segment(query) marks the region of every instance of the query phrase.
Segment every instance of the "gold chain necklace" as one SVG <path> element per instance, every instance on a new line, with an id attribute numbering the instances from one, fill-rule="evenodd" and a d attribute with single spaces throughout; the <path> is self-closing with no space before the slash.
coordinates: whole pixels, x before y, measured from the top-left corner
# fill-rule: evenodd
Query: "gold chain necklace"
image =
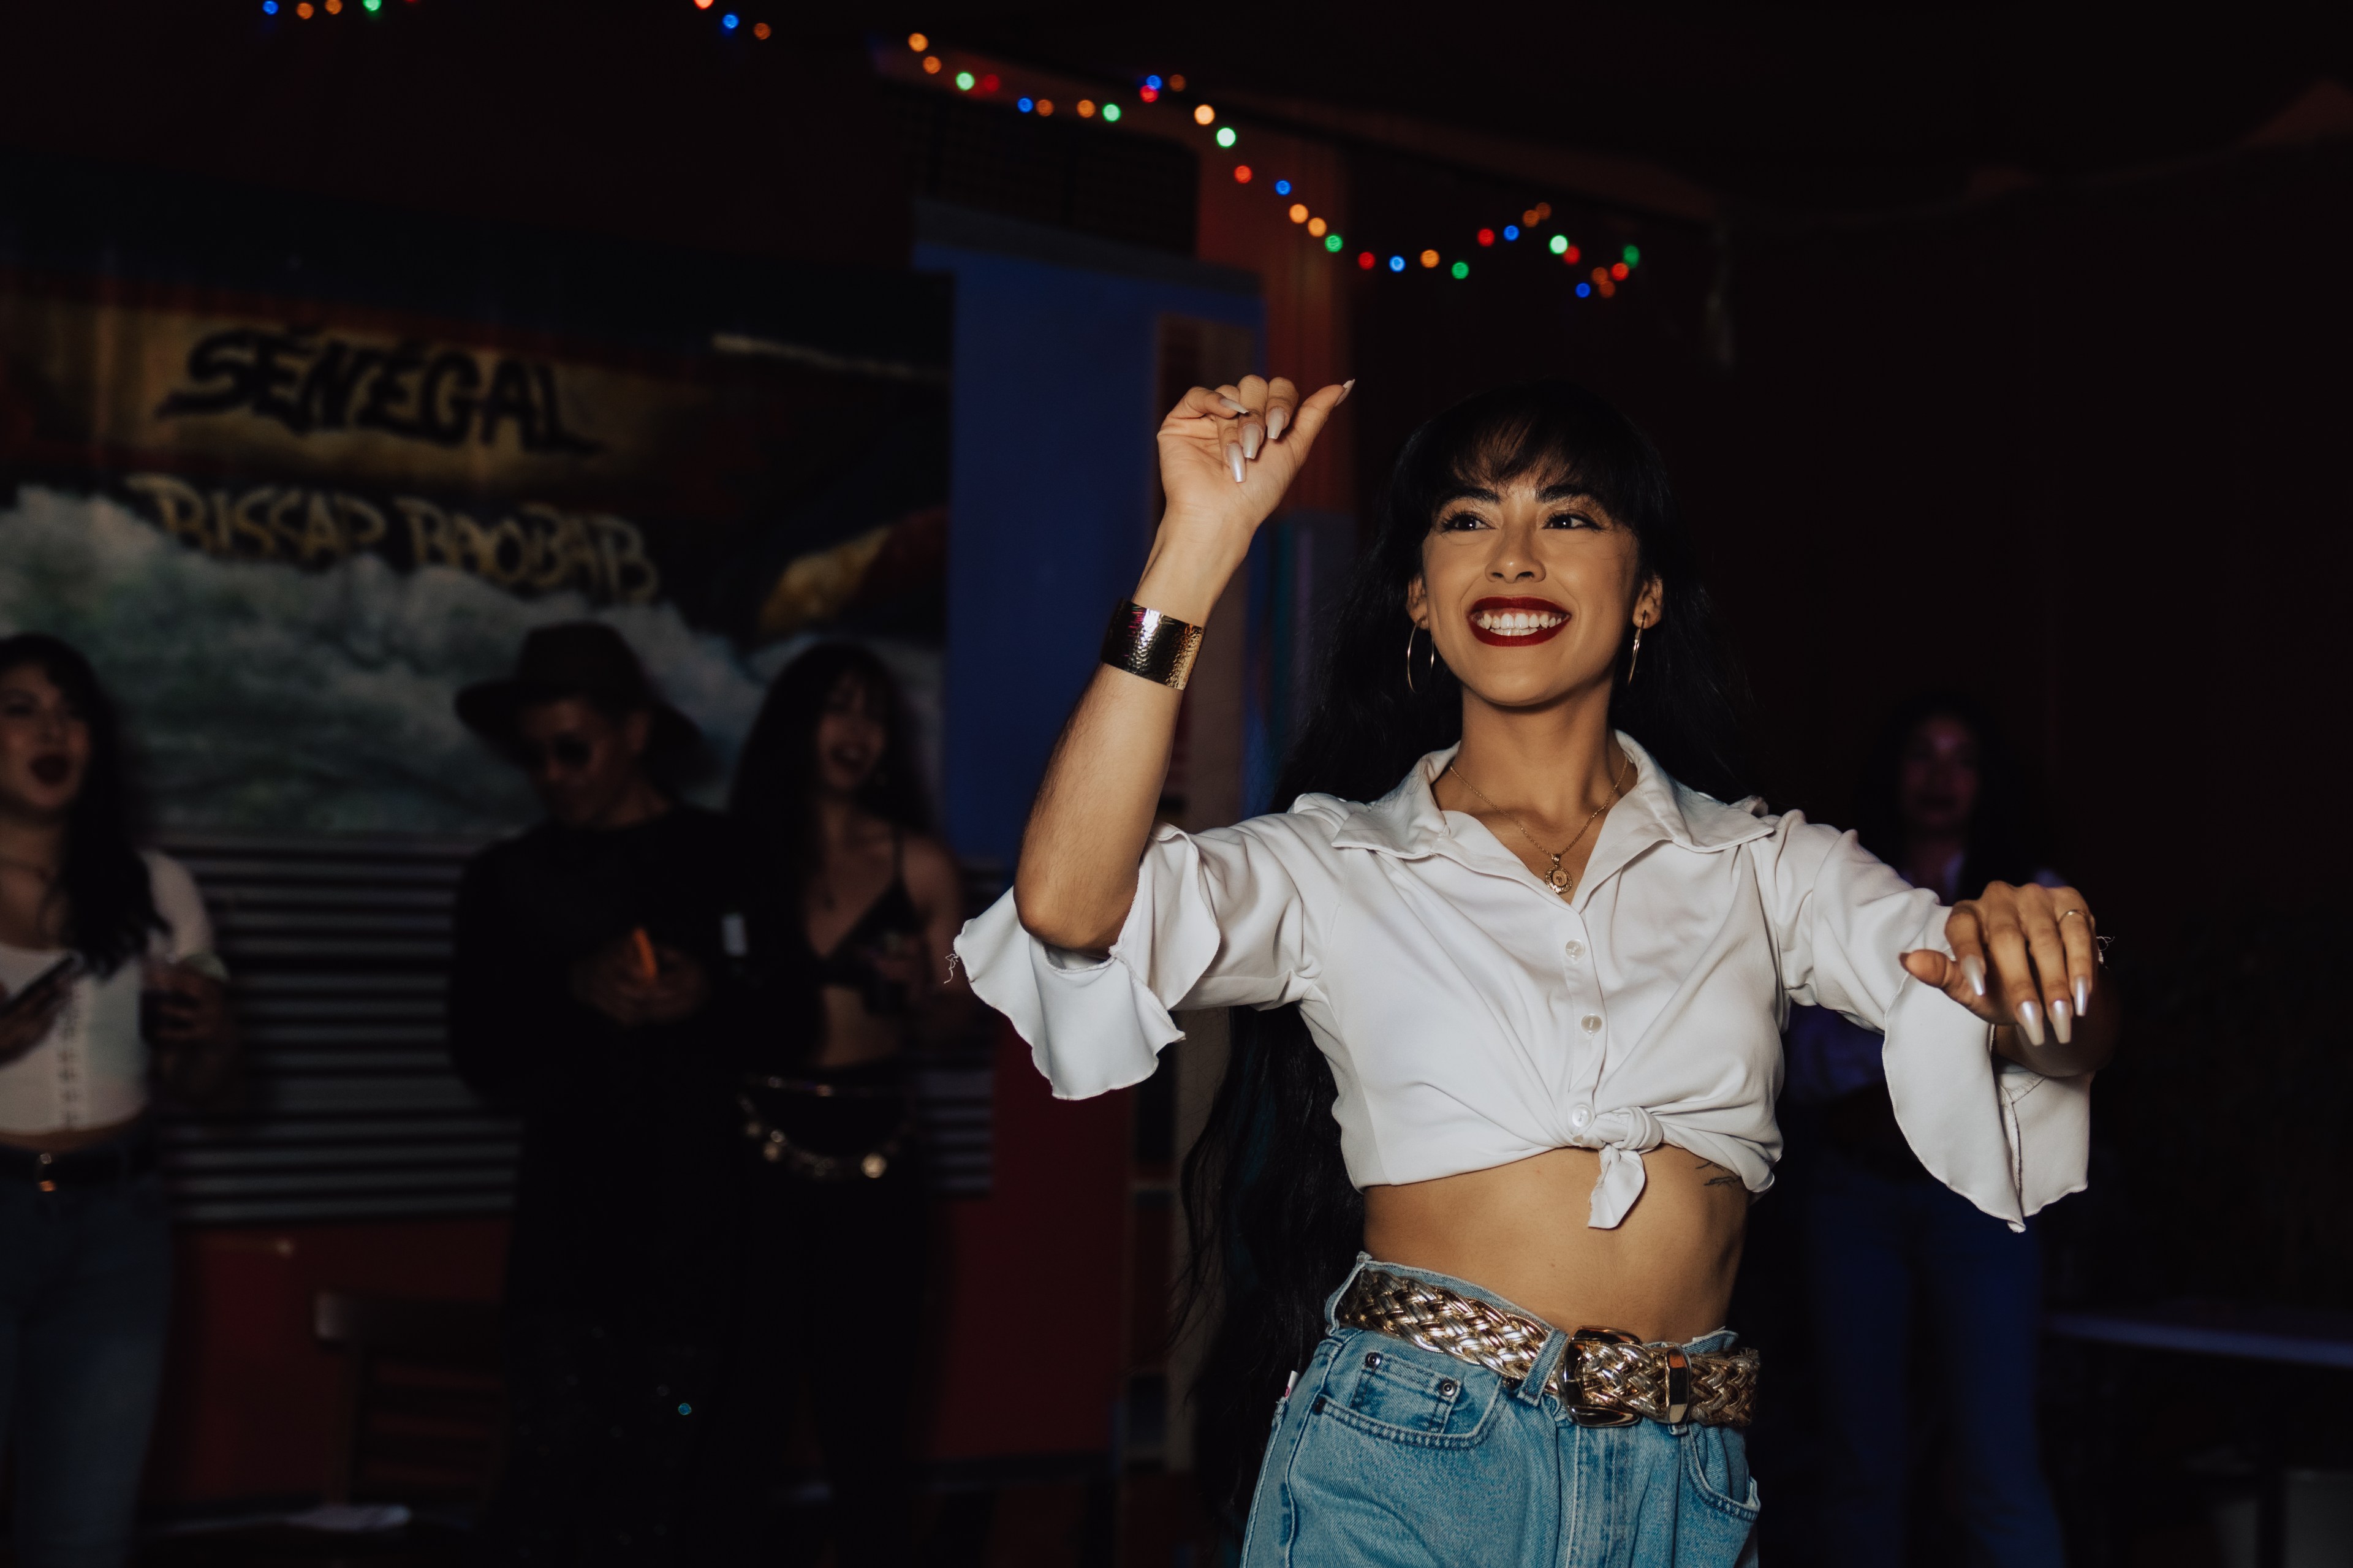
<path id="1" fill-rule="evenodd" d="M 1594 810 L 1569 842 L 1557 852 L 1546 850 L 1517 816 L 1500 806 L 1450 761 L 1447 771 L 1453 773 L 1489 807 L 1505 816 L 1538 853 L 1548 855 L 1552 865 L 1543 879 L 1559 897 L 1567 898 L 1573 890 L 1574 881 L 1562 865 L 1563 858 L 1578 844 L 1599 817 L 1623 797 L 1626 778 L 1630 774 L 1631 758 L 1629 753 L 1616 783 L 1611 799 Z"/>

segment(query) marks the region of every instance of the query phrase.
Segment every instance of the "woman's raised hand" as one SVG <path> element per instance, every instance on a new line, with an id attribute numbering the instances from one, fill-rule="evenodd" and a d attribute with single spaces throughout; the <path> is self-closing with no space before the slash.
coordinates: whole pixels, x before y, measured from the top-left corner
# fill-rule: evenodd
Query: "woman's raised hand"
<path id="1" fill-rule="evenodd" d="M 1268 380 L 1254 375 L 1215 389 L 1195 387 L 1168 413 L 1156 436 L 1166 508 L 1139 602 L 1189 621 L 1204 622 L 1226 580 L 1245 558 L 1256 528 L 1270 516 L 1301 468 L 1327 419 L 1346 395 L 1354 382 L 1326 387 L 1302 401 L 1293 383 L 1282 376 Z"/>
<path id="2" fill-rule="evenodd" d="M 1951 959 L 1927 948 L 1904 954 L 1905 966 L 1915 977 L 1936 986 L 1985 1021 L 2005 1028 L 1996 1044 L 2004 1055 L 2045 1073 L 2072 1074 L 2104 1066 L 2113 1051 L 2117 1008 L 2105 984 L 2094 919 L 2083 896 L 2072 888 L 1993 882 L 1978 898 L 1960 901 L 1948 913 L 1945 935 L 1954 950 Z"/>

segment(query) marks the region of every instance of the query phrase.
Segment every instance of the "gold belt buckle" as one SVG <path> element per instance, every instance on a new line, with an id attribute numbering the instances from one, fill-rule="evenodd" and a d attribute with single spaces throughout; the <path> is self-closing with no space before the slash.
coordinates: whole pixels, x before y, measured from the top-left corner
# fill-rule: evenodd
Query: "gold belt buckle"
<path id="1" fill-rule="evenodd" d="M 1611 1329 L 1586 1327 L 1570 1334 L 1571 1343 L 1563 1359 L 1563 1400 L 1573 1424 L 1588 1427 L 1613 1427 L 1631 1426 L 1642 1418 L 1638 1412 L 1620 1407 L 1581 1404 L 1584 1394 L 1581 1343 L 1635 1345 L 1641 1342 L 1632 1333 Z M 1569 1397 L 1572 1385 L 1576 1397 Z"/>

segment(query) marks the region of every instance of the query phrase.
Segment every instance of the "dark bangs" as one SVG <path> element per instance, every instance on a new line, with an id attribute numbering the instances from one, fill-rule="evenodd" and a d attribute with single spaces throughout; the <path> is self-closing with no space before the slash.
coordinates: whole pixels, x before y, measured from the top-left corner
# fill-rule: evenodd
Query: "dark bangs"
<path id="1" fill-rule="evenodd" d="M 1474 396 L 1427 423 L 1406 443 L 1392 478 L 1388 506 L 1389 528 L 1420 541 L 1447 502 L 1474 489 L 1499 491 L 1518 482 L 1588 496 L 1634 531 L 1644 549 L 1646 568 L 1660 521 L 1674 510 L 1662 462 L 1645 437 L 1612 406 L 1573 383 L 1548 381 L 1503 387 Z"/>

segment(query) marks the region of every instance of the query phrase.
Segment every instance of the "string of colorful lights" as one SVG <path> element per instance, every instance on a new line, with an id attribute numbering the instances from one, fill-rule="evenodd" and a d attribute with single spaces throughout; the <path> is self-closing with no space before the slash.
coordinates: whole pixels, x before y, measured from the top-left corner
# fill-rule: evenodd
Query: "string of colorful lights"
<path id="1" fill-rule="evenodd" d="M 319 15 L 332 16 L 340 15 L 346 10 L 345 0 L 298 0 L 290 7 L 281 6 L 280 0 L 261 0 L 260 8 L 265 16 L 276 16 L 284 9 L 290 9 L 298 19 L 308 21 Z M 382 12 L 385 0 L 356 0 L 356 9 L 371 15 Z M 409 4 L 415 4 L 417 0 L 406 0 Z"/>
<path id="2" fill-rule="evenodd" d="M 1638 245 L 1620 245 L 1615 257 L 1587 267 L 1587 250 L 1560 230 L 1544 234 L 1554 215 L 1549 203 L 1538 202 L 1523 210 L 1517 221 L 1481 226 L 1472 236 L 1478 251 L 1516 247 L 1525 238 L 1533 249 L 1558 258 L 1573 278 L 1576 297 L 1611 299 L 1643 260 Z M 1468 249 L 1450 257 L 1440 246 L 1383 247 L 1358 248 L 1352 257 L 1356 269 L 1373 276 L 1408 274 L 1417 262 L 1419 268 L 1465 281 L 1472 271 Z M 997 70 L 950 69 L 930 37 L 918 31 L 904 40 L 924 75 L 946 89 L 993 99 L 1009 91 Z M 1330 257 L 1338 259 L 1349 254 L 1345 237 L 1312 209 L 1299 183 L 1282 176 L 1267 183 L 1276 198 L 1291 198 L 1285 215 Z M 1208 102 L 1198 102 L 1188 116 L 1220 153 L 1233 153 L 1241 139 L 1238 128 Z M 1188 89 L 1183 74 L 1153 74 L 1139 78 L 1134 92 L 1140 104 L 1152 108 Z M 1110 94 L 1100 100 L 1080 96 L 1070 106 L 1078 118 L 1118 125 L 1128 111 Z M 1009 94 L 1017 111 L 1050 119 L 1059 106 L 1045 91 L 1015 89 Z M 300 21 L 346 11 L 346 0 L 297 0 L 290 8 Z M 1246 186 L 1257 181 L 1257 170 L 1238 157 L 1229 168 L 1232 180 Z M 741 13 L 723 9 L 716 17 L 723 33 L 736 34 L 744 25 Z M 754 21 L 748 29 L 754 39 L 767 40 L 774 30 L 766 21 Z M 371 15 L 382 12 L 386 0 L 354 0 L 358 9 Z M 259 0 L 265 16 L 280 16 L 283 0 Z M 717 0 L 690 0 L 700 11 L 712 11 Z"/>
<path id="3" fill-rule="evenodd" d="M 1471 237 L 1480 252 L 1516 247 L 1525 238 L 1537 252 L 1557 258 L 1574 282 L 1575 296 L 1609 299 L 1643 262 L 1639 246 L 1623 243 L 1607 261 L 1596 256 L 1588 267 L 1587 250 L 1559 230 L 1543 233 L 1555 216 L 1549 203 L 1538 202 L 1523 210 L 1515 221 L 1477 228 Z M 951 69 L 929 36 L 914 32 L 904 40 L 925 77 L 955 92 L 988 98 L 1008 97 L 1018 112 L 1050 118 L 1060 107 L 1045 91 L 1009 87 L 996 70 Z M 1384 247 L 1356 249 L 1352 257 L 1358 270 L 1374 276 L 1407 274 L 1416 268 L 1466 281 L 1472 274 L 1471 249 L 1463 247 L 1451 256 L 1437 246 Z M 1290 201 L 1285 215 L 1333 258 L 1349 255 L 1347 240 L 1302 198 Z M 1239 129 L 1207 101 L 1194 104 L 1189 116 L 1221 153 L 1232 153 L 1241 142 Z M 1187 93 L 1187 78 L 1176 73 L 1144 75 L 1135 85 L 1135 96 L 1143 106 L 1160 106 L 1168 96 Z M 1128 111 L 1108 94 L 1100 100 L 1082 96 L 1069 106 L 1081 118 L 1117 125 Z M 1299 183 L 1283 176 L 1267 184 L 1276 197 L 1305 197 Z M 1258 171 L 1238 158 L 1229 171 L 1236 183 L 1248 185 L 1257 182 Z"/>

